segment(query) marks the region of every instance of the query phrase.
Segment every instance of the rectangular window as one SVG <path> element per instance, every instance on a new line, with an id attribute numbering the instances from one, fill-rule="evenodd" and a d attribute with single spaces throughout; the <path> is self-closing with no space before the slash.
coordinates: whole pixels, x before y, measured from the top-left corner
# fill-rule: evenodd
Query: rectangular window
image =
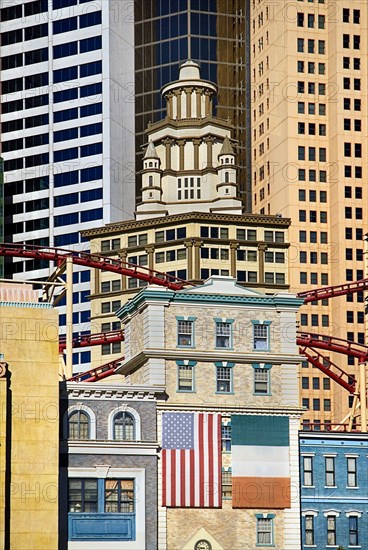
<path id="1" fill-rule="evenodd" d="M 303 485 L 306 486 L 313 486 L 313 458 L 311 457 L 303 457 Z"/>
<path id="2" fill-rule="evenodd" d="M 350 516 L 349 519 L 349 546 L 358 546 L 359 542 L 358 541 L 358 517 L 356 516 Z"/>
<path id="3" fill-rule="evenodd" d="M 82 479 L 73 478 L 69 479 L 68 502 L 68 511 L 72 513 L 96 513 L 97 511 L 98 494 L 97 487 L 97 479 Z"/>
<path id="4" fill-rule="evenodd" d="M 194 371 L 194 367 L 189 365 L 178 365 L 178 391 L 186 391 L 190 392 L 194 391 L 194 377 L 193 379 Z"/>
<path id="5" fill-rule="evenodd" d="M 105 479 L 105 490 L 104 494 L 105 500 L 105 504 L 104 509 L 105 513 L 134 513 L 134 480 L 130 479 Z"/>
<path id="6" fill-rule="evenodd" d="M 232 390 L 231 367 L 216 367 L 216 391 L 219 393 L 230 393 Z"/>
<path id="7" fill-rule="evenodd" d="M 262 545 L 269 545 L 273 544 L 273 526 L 271 518 L 257 518 L 257 544 Z"/>
<path id="8" fill-rule="evenodd" d="M 335 458 L 333 457 L 325 457 L 325 483 L 327 487 L 331 487 L 335 486 Z"/>
<path id="9" fill-rule="evenodd" d="M 232 324 L 225 322 L 216 322 L 216 348 L 224 348 L 228 349 L 232 347 Z"/>
<path id="10" fill-rule="evenodd" d="M 347 486 L 350 487 L 357 487 L 357 477 L 356 458 L 354 457 L 348 457 L 347 460 Z"/>
<path id="11" fill-rule="evenodd" d="M 332 546 L 336 545 L 336 517 L 334 516 L 327 516 L 327 545 L 332 545 Z"/>
<path id="12" fill-rule="evenodd" d="M 187 347 L 193 347 L 194 341 L 193 335 L 194 327 L 194 322 L 192 321 L 178 320 L 178 329 L 177 327 L 178 332 L 177 345 Z"/>
<path id="13" fill-rule="evenodd" d="M 314 544 L 314 516 L 310 515 L 306 515 L 308 516 L 305 516 L 305 544 L 313 546 Z"/>
<path id="14" fill-rule="evenodd" d="M 261 324 L 253 324 L 253 350 L 269 350 L 269 325 Z"/>
<path id="15" fill-rule="evenodd" d="M 231 499 L 232 495 L 232 475 L 231 471 L 224 471 L 223 469 L 222 474 L 222 498 L 226 500 L 227 500 Z"/>
<path id="16" fill-rule="evenodd" d="M 223 452 L 230 452 L 231 450 L 231 425 L 230 423 L 228 424 L 222 424 L 221 429 L 222 453 Z"/>
<path id="17" fill-rule="evenodd" d="M 270 394 L 270 369 L 262 368 L 254 368 L 254 394 Z"/>

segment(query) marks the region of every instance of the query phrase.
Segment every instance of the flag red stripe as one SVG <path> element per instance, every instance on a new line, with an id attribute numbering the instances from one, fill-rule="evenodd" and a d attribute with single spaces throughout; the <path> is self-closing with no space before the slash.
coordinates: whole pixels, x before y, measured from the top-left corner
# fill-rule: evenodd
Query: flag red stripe
<path id="1" fill-rule="evenodd" d="M 185 450 L 181 450 L 180 453 L 181 468 L 180 477 L 180 502 L 182 507 L 185 507 L 186 503 L 185 502 L 186 489 L 185 468 L 186 458 L 185 454 Z"/>
<path id="2" fill-rule="evenodd" d="M 207 491 L 209 499 L 209 504 L 208 502 L 209 507 L 214 507 L 214 473 L 213 469 L 214 467 L 214 459 L 213 455 L 214 451 L 213 444 L 213 415 L 208 415 L 208 421 L 207 419 L 208 429 L 208 451 L 209 455 L 208 458 L 209 462 L 208 467 L 209 471 L 208 476 L 208 486 Z"/>
<path id="3" fill-rule="evenodd" d="M 203 427 L 204 415 L 199 413 L 198 425 L 198 429 L 199 437 L 198 435 L 199 443 L 199 478 L 200 489 L 199 506 L 204 507 L 204 461 L 203 450 L 204 452 L 203 445 Z"/>
<path id="4" fill-rule="evenodd" d="M 194 452 L 195 451 L 191 450 L 190 455 L 190 479 L 188 480 L 190 487 L 190 506 L 193 507 L 195 506 L 195 484 L 199 482 L 196 480 L 195 471 L 195 459 Z"/>
<path id="5" fill-rule="evenodd" d="M 167 454 L 167 450 L 163 448 L 162 453 L 162 505 L 165 506 L 167 505 L 166 498 L 166 492 L 167 488 L 166 479 L 167 473 L 166 466 Z"/>
<path id="6" fill-rule="evenodd" d="M 218 420 L 218 444 L 217 448 L 218 456 L 218 462 L 217 489 L 218 493 L 217 500 L 217 505 L 220 506 L 222 505 L 222 455 L 221 428 L 221 417 L 219 414 L 217 418 Z"/>
<path id="7" fill-rule="evenodd" d="M 171 457 L 171 506 L 176 506 L 176 457 L 176 453 L 174 449 L 173 451 L 172 449 L 170 459 Z"/>

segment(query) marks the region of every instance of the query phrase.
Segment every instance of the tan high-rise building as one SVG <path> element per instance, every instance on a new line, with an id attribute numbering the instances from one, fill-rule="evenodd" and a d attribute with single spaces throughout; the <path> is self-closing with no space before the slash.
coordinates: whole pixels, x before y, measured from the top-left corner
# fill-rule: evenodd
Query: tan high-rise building
<path id="1" fill-rule="evenodd" d="M 293 219 L 290 234 L 290 282 L 292 292 L 338 284 L 363 278 L 363 235 L 368 229 L 364 207 L 367 202 L 367 33 L 368 2 L 357 0 L 314 0 L 275 2 L 268 0 L 250 0 L 250 46 L 252 86 L 251 91 L 253 212 L 280 215 Z M 364 343 L 364 322 L 363 293 L 313 303 L 300 309 L 300 329 Z M 318 370 L 307 365 L 301 371 L 301 391 L 303 404 L 308 410 L 303 417 L 306 423 L 339 422 L 349 410 L 349 393 Z M 358 365 L 345 356 L 331 353 L 328 357 L 348 373 L 357 373 Z"/>

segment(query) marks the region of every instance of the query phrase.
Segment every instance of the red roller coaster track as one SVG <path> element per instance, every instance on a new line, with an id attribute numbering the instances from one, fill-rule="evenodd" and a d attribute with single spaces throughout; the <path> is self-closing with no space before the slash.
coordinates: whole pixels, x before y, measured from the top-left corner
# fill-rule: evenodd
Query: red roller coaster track
<path id="1" fill-rule="evenodd" d="M 53 248 L 24 244 L 2 243 L 0 246 L 0 256 L 31 258 L 50 261 L 54 261 L 58 266 L 64 262 L 66 258 L 71 257 L 73 264 L 112 272 L 146 281 L 147 283 L 161 285 L 173 290 L 179 290 L 190 283 L 176 277 L 140 266 L 104 256 L 77 251 L 73 251 L 57 248 Z"/>
<path id="2" fill-rule="evenodd" d="M 0 247 L 0 256 L 21 257 L 52 261 L 59 266 L 70 256 L 73 264 L 112 272 L 132 277 L 175 290 L 179 290 L 191 283 L 164 273 L 96 254 L 90 254 L 83 252 L 24 244 L 2 243 Z M 336 352 L 357 358 L 359 362 L 368 361 L 368 350 L 366 346 L 338 338 L 310 333 L 298 333 L 296 342 L 300 347 L 303 354 L 307 357 L 308 361 L 350 392 L 354 394 L 355 386 L 355 379 L 327 358 L 322 357 L 315 349 Z M 297 293 L 298 298 L 303 298 L 305 303 L 354 293 L 368 288 L 368 278 L 354 282 Z M 120 341 L 124 339 L 123 330 L 104 333 L 84 335 L 73 340 L 73 348 L 84 347 Z M 123 358 L 107 363 L 107 364 L 77 375 L 71 378 L 72 381 L 96 381 L 111 375 Z M 61 340 L 59 346 L 61 352 L 66 348 L 65 342 Z"/>

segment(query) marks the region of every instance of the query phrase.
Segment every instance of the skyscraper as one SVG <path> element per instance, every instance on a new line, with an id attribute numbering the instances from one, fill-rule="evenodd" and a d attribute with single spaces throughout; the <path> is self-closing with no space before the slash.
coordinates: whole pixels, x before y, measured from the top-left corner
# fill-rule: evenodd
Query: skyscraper
<path id="1" fill-rule="evenodd" d="M 254 213 L 278 213 L 292 219 L 290 234 L 290 282 L 292 291 L 305 290 L 362 279 L 364 275 L 363 256 L 363 236 L 368 230 L 365 206 L 367 202 L 367 43 L 368 5 L 363 1 L 332 2 L 328 0 L 302 1 L 291 3 L 262 0 L 249 0 L 250 17 L 251 60 L 252 180 Z M 300 314 L 300 330 L 330 335 L 363 343 L 365 338 L 363 292 L 353 295 L 324 300 L 302 307 Z M 306 423 L 311 422 L 318 428 L 319 423 L 340 421 L 348 411 L 351 399 L 346 391 L 311 367 L 301 369 L 301 387 Z M 331 353 L 326 355 L 336 364 L 352 375 L 358 371 L 353 358 Z"/>
<path id="2" fill-rule="evenodd" d="M 134 3 L 135 9 L 135 89 L 136 111 L 136 168 L 138 173 L 141 169 L 143 152 L 142 147 L 146 141 L 144 134 L 149 122 L 155 122 L 165 117 L 165 107 L 160 91 L 163 86 L 178 79 L 179 75 L 179 65 L 189 58 L 200 63 L 202 78 L 214 82 L 218 87 L 218 104 L 217 115 L 222 118 L 228 118 L 235 127 L 234 137 L 239 143 L 237 155 L 239 165 L 240 193 L 247 210 L 250 211 L 250 188 L 247 182 L 247 169 L 246 145 L 248 141 L 246 134 L 246 34 L 247 22 L 244 2 L 239 0 L 138 0 Z M 141 188 L 140 177 L 137 177 L 137 189 L 138 196 Z"/>
<path id="3" fill-rule="evenodd" d="M 80 238 L 80 229 L 129 218 L 133 214 L 135 202 L 133 164 L 126 161 L 134 157 L 134 99 L 131 93 L 134 80 L 134 37 L 133 20 L 130 16 L 131 3 L 126 1 L 46 0 L 29 1 L 1 0 L 1 134 L 5 192 L 5 240 L 47 246 L 87 248 Z M 89 271 L 75 272 L 74 314 L 75 330 L 88 330 L 89 306 L 86 296 L 89 291 Z M 41 261 L 16 259 L 6 267 L 7 275 L 19 279 L 33 279 L 47 277 L 52 267 Z M 75 362 L 89 362 L 89 351 L 80 357 L 75 353 Z M 66 323 L 62 312 L 61 325 Z"/>

